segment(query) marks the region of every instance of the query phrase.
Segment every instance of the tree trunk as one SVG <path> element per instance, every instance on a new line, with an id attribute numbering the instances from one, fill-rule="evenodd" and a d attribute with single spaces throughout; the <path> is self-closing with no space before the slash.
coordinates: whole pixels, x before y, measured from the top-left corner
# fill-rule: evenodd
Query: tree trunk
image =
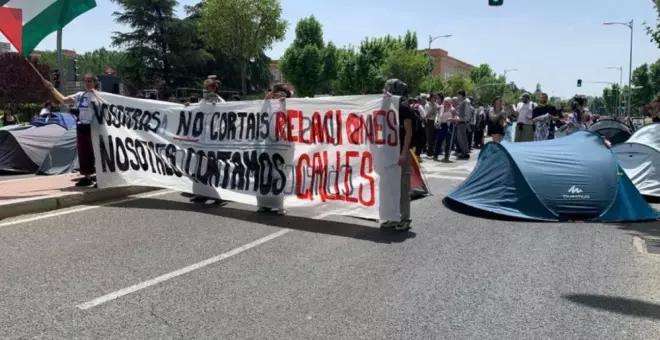
<path id="1" fill-rule="evenodd" d="M 242 92 L 241 95 L 243 98 L 248 95 L 247 94 L 247 75 L 246 77 L 247 71 L 247 60 L 242 58 L 241 63 L 241 88 Z"/>

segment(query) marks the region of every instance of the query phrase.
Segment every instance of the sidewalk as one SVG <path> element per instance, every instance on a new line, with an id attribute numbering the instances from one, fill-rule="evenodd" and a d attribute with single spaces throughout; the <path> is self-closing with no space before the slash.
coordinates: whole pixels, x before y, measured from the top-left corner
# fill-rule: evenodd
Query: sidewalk
<path id="1" fill-rule="evenodd" d="M 53 176 L 38 176 L 22 179 L 15 179 L 0 181 L 0 219 L 26 214 L 44 212 L 84 204 L 88 204 L 122 198 L 131 195 L 152 191 L 158 189 L 147 187 L 136 187 L 132 186 L 101 189 L 91 188 L 76 188 L 75 184 L 80 175 L 76 174 Z"/>

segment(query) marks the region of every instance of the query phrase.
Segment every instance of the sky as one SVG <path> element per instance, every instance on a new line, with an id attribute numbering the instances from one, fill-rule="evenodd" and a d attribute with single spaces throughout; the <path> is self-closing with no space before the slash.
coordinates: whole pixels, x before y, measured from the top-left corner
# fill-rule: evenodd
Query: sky
<path id="1" fill-rule="evenodd" d="M 502 7 L 488 7 L 488 0 L 409 0 L 405 2 L 389 0 L 282 0 L 283 18 L 290 22 L 285 41 L 276 43 L 266 54 L 273 59 L 278 59 L 294 39 L 295 24 L 302 18 L 314 15 L 324 27 L 324 39 L 339 46 L 358 45 L 366 37 L 403 34 L 408 30 L 417 32 L 421 48 L 428 48 L 428 37 L 452 34 L 452 38 L 444 38 L 433 41 L 432 48 L 443 48 L 453 57 L 474 65 L 488 63 L 498 74 L 507 69 L 519 69 L 507 74 L 508 79 L 532 92 L 539 82 L 544 92 L 554 96 L 567 97 L 577 94 L 600 95 L 607 84 L 592 84 L 588 82 L 619 82 L 620 72 L 606 67 L 623 67 L 624 85 L 628 78 L 630 31 L 626 26 L 603 26 L 606 21 L 627 22 L 634 19 L 633 67 L 660 59 L 660 50 L 645 34 L 642 23 L 646 21 L 654 25 L 657 17 L 650 0 L 505 0 Z M 111 14 L 121 8 L 107 0 L 97 0 L 98 7 L 77 19 L 64 29 L 63 48 L 83 52 L 110 46 L 112 32 L 127 30 L 114 23 Z M 37 46 L 38 50 L 52 50 L 57 46 L 54 33 Z M 198 0 L 179 0 L 179 13 L 183 16 L 183 5 L 195 4 Z M 583 79 L 582 89 L 576 86 L 577 79 Z"/>

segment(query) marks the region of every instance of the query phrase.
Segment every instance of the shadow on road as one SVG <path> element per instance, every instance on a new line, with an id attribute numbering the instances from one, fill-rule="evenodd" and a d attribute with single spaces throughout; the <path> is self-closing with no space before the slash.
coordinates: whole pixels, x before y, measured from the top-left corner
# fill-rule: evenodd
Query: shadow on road
<path id="1" fill-rule="evenodd" d="M 652 221 L 650 222 L 628 223 L 621 223 L 615 224 L 619 229 L 627 231 L 634 235 L 640 236 L 646 239 L 648 246 L 655 247 L 660 247 L 660 221 Z"/>
<path id="2" fill-rule="evenodd" d="M 240 220 L 252 223 L 258 223 L 281 228 L 338 236 L 386 244 L 400 243 L 412 238 L 416 237 L 416 233 L 410 231 L 406 232 L 398 232 L 385 230 L 375 227 L 370 227 L 342 222 L 314 219 L 289 215 L 280 216 L 273 213 L 261 213 L 218 205 L 202 205 L 152 198 L 143 198 L 135 201 L 118 203 L 113 205 L 119 207 L 136 208 L 160 210 L 168 210 L 191 211 Z"/>
<path id="3" fill-rule="evenodd" d="M 660 320 L 660 305 L 638 300 L 624 298 L 599 295 L 579 294 L 571 294 L 569 295 L 563 295 L 562 297 L 572 302 L 584 305 L 593 308 L 600 309 L 615 313 L 643 318 L 647 318 L 656 320 Z"/>

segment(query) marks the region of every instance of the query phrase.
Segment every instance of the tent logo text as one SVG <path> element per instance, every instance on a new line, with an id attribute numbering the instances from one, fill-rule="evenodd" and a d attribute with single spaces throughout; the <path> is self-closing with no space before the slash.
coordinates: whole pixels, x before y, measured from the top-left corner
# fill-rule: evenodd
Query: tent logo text
<path id="1" fill-rule="evenodd" d="M 574 185 L 575 186 L 571 186 L 567 191 L 567 192 L 568 193 L 561 196 L 565 199 L 590 199 L 590 195 L 582 195 L 583 191 L 583 190 Z"/>

